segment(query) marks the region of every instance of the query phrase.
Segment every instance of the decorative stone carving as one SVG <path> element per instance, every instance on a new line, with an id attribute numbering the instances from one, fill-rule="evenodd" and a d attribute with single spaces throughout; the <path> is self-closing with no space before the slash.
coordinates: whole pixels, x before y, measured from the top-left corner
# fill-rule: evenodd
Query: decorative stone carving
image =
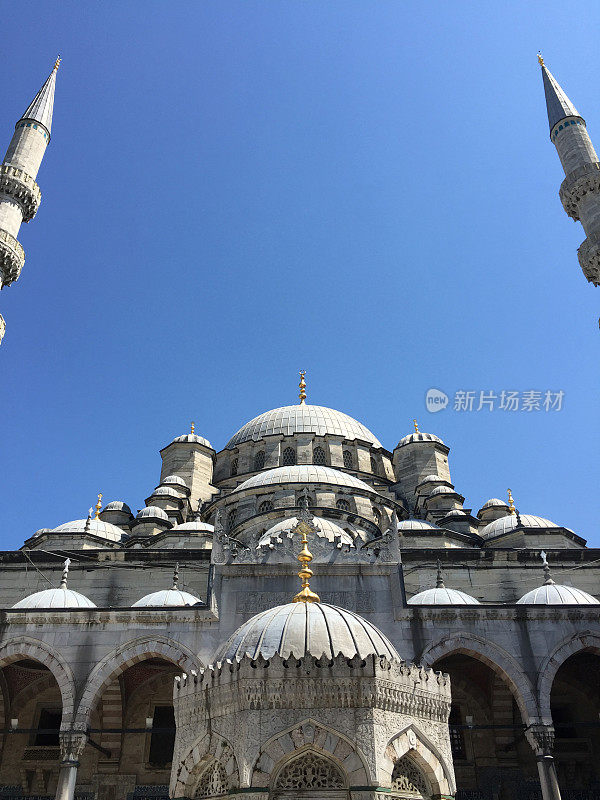
<path id="1" fill-rule="evenodd" d="M 24 250 L 16 238 L 6 231 L 0 228 L 0 280 L 1 286 L 6 286 L 17 280 L 24 264 L 25 258 Z"/>
<path id="2" fill-rule="evenodd" d="M 21 170 L 9 164 L 2 164 L 0 167 L 0 195 L 5 195 L 18 202 L 21 208 L 24 222 L 28 222 L 34 218 L 41 201 L 41 190 L 33 178 Z"/>
<path id="3" fill-rule="evenodd" d="M 195 791 L 194 798 L 206 798 L 219 797 L 227 794 L 229 790 L 229 783 L 225 770 L 220 762 L 214 761 L 203 771 L 201 775 Z"/>
<path id="4" fill-rule="evenodd" d="M 591 235 L 580 246 L 578 250 L 578 258 L 582 269 L 586 278 L 596 286 L 600 286 L 600 241 L 597 236 Z"/>
<path id="5" fill-rule="evenodd" d="M 277 777 L 273 788 L 283 790 L 310 790 L 343 788 L 345 784 L 344 776 L 338 767 L 331 761 L 312 751 L 306 751 L 301 755 L 285 765 Z"/>
<path id="6" fill-rule="evenodd" d="M 391 796 L 395 798 L 416 798 L 427 800 L 431 797 L 432 792 L 428 782 L 413 760 L 409 756 L 404 756 L 396 762 L 392 775 L 391 792 Z"/>
<path id="7" fill-rule="evenodd" d="M 532 725 L 527 729 L 525 733 L 527 740 L 537 756 L 545 756 L 552 755 L 554 747 L 555 732 L 553 726 L 540 724 L 541 725 Z"/>
<path id="8" fill-rule="evenodd" d="M 61 758 L 64 763 L 76 764 L 84 750 L 87 742 L 87 734 L 83 732 L 68 731 L 59 733 Z"/>
<path id="9" fill-rule="evenodd" d="M 573 220 L 577 221 L 580 219 L 578 206 L 583 197 L 592 192 L 600 192 L 600 162 L 591 163 L 585 164 L 569 173 L 562 183 L 559 191 L 559 195 L 565 211 Z"/>

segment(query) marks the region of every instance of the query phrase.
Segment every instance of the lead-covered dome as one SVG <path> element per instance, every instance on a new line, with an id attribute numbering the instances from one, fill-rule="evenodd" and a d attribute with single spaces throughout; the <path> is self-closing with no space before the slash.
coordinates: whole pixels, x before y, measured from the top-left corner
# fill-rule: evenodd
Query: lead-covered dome
<path id="1" fill-rule="evenodd" d="M 97 536 L 111 541 L 120 542 L 124 535 L 124 531 L 117 526 L 99 519 L 94 519 L 89 518 L 83 519 L 75 520 L 62 524 L 51 530 L 51 533 L 67 534 L 76 536 L 86 534 Z M 42 529 L 45 533 L 47 529 Z M 36 535 L 40 534 L 39 530 Z"/>
<path id="2" fill-rule="evenodd" d="M 499 536 L 508 533 L 517 528 L 542 529 L 553 529 L 562 527 L 548 519 L 533 515 L 525 514 L 509 514 L 493 521 L 482 528 L 479 532 L 480 536 L 487 539 Z"/>
<path id="3" fill-rule="evenodd" d="M 384 656 L 389 659 L 400 660 L 397 652 L 389 640 L 374 626 L 353 612 L 324 603 L 291 602 L 257 614 L 237 629 L 216 656 L 216 661 L 239 660 L 247 655 L 251 658 L 263 657 L 268 660 L 277 654 L 284 658 L 292 656 L 300 658 L 308 654 L 318 658 L 322 656 L 333 658 L 340 654 L 349 658 L 358 655 L 361 659 L 371 655 Z"/>
<path id="4" fill-rule="evenodd" d="M 77 592 L 65 587 L 47 589 L 31 594 L 15 604 L 12 608 L 19 609 L 39 609 L 62 608 L 96 608 L 95 604 L 85 596 Z"/>
<path id="5" fill-rule="evenodd" d="M 581 605 L 600 604 L 597 599 L 582 590 L 576 588 L 549 582 L 527 593 L 516 602 L 520 604 L 569 605 Z"/>
<path id="6" fill-rule="evenodd" d="M 404 436 L 399 442 L 397 446 L 401 447 L 411 443 L 420 442 L 435 442 L 444 445 L 444 442 L 436 435 L 424 432 L 414 432 L 414 433 Z"/>
<path id="7" fill-rule="evenodd" d="M 146 595 L 134 603 L 132 607 L 170 607 L 193 606 L 203 603 L 200 599 L 175 587 L 167 590 L 160 590 Z"/>
<path id="8" fill-rule="evenodd" d="M 372 446 L 378 448 L 383 447 L 378 439 L 363 425 L 356 420 L 342 412 L 325 407 L 303 404 L 298 404 L 274 409 L 259 415 L 242 426 L 226 445 L 224 449 L 231 449 L 246 441 L 257 441 L 268 435 L 281 435 L 288 436 L 300 433 L 313 433 L 318 436 L 330 434 L 353 440 L 360 439 L 368 442 Z"/>
<path id="9" fill-rule="evenodd" d="M 480 604 L 477 599 L 459 590 L 443 587 L 437 587 L 422 591 L 415 595 L 407 601 L 409 605 L 476 605 Z"/>
<path id="10" fill-rule="evenodd" d="M 330 467 L 315 465 L 296 465 L 294 466 L 279 467 L 259 473 L 241 483 L 234 491 L 238 492 L 244 490 L 272 485 L 278 485 L 288 483 L 298 483 L 303 484 L 322 483 L 362 490 L 375 494 L 374 488 L 349 473 L 345 473 Z"/>

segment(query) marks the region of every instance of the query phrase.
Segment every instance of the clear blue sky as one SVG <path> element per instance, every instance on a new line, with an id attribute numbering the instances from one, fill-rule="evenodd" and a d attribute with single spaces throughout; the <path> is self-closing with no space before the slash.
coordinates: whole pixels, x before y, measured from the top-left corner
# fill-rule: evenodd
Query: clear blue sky
<path id="1" fill-rule="evenodd" d="M 123 3 L 1 3 L 3 26 L 0 138 L 5 149 L 17 121 L 61 52 L 52 139 L 39 175 L 43 201 L 35 221 L 20 232 L 27 259 L 20 281 L 0 293 L 0 309 L 9 326 L 1 349 L 0 548 L 14 548 L 37 529 L 84 517 L 99 491 L 138 510 L 159 480 L 159 449 L 188 429 L 190 420 L 219 450 L 243 422 L 267 409 L 297 401 L 297 369 L 307 369 L 309 402 L 341 409 L 368 425 L 390 450 L 412 427 L 413 417 L 449 444 L 453 481 L 472 509 L 511 487 L 520 511 L 550 517 L 598 545 L 598 291 L 585 281 L 575 256 L 584 231 L 565 216 L 557 195 L 563 172 L 549 138 L 537 49 L 588 122 L 590 134 L 600 148 L 598 33 L 600 17 L 598 2 L 363 2 L 155 2 Z M 563 390 L 565 407 L 559 412 L 426 412 L 423 394 L 434 385 L 452 395 L 458 390 Z"/>

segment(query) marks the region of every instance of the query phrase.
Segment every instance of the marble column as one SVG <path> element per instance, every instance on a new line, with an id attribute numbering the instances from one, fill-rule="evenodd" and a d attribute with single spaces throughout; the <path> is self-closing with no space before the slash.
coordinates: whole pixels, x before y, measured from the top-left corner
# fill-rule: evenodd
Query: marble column
<path id="1" fill-rule="evenodd" d="M 543 800 L 561 800 L 561 796 L 557 778 L 556 768 L 553 756 L 554 736 L 554 730 L 553 725 L 533 724 L 526 731 L 526 737 L 536 756 Z"/>
<path id="2" fill-rule="evenodd" d="M 56 800 L 74 800 L 77 775 L 77 771 L 79 766 L 79 758 L 83 752 L 87 741 L 87 734 L 84 732 L 60 732 L 61 761 L 56 796 Z"/>

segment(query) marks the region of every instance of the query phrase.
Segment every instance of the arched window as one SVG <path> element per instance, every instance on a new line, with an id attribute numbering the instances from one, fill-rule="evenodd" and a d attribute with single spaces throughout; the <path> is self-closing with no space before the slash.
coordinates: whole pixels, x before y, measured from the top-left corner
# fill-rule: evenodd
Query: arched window
<path id="1" fill-rule="evenodd" d="M 284 466 L 290 466 L 296 464 L 296 457 L 295 450 L 290 447 L 284 448 L 282 462 Z"/>
<path id="2" fill-rule="evenodd" d="M 278 790 L 317 791 L 323 789 L 340 789 L 345 787 L 344 777 L 339 767 L 331 761 L 312 751 L 308 751 L 286 764 L 276 778 L 274 788 Z"/>
<path id="3" fill-rule="evenodd" d="M 432 793 L 427 780 L 414 761 L 407 756 L 404 756 L 395 763 L 392 775 L 392 782 L 391 786 L 392 792 L 402 792 L 404 796 L 409 796 L 416 799 L 421 798 L 427 800 L 431 797 Z"/>
<path id="4" fill-rule="evenodd" d="M 212 762 L 202 773 L 194 794 L 194 798 L 205 798 L 226 795 L 229 790 L 229 782 L 224 767 L 218 762 Z"/>
<path id="5" fill-rule="evenodd" d="M 378 466 L 377 461 L 374 456 L 371 456 L 370 461 L 371 468 L 371 472 L 374 474 L 378 474 Z"/>
<path id="6" fill-rule="evenodd" d="M 343 450 L 343 459 L 344 467 L 348 469 L 353 469 L 353 456 L 351 450 Z"/>
<path id="7" fill-rule="evenodd" d="M 258 508 L 259 513 L 265 513 L 270 511 L 273 510 L 273 502 L 270 500 L 266 500 L 262 502 L 261 502 Z"/>
<path id="8" fill-rule="evenodd" d="M 237 515 L 237 509 L 233 508 L 228 512 L 227 519 L 227 527 L 229 531 L 234 527 Z"/>
<path id="9" fill-rule="evenodd" d="M 340 510 L 345 511 L 349 511 L 350 509 L 350 505 L 348 501 L 344 499 L 340 499 L 336 501 L 336 507 Z"/>
<path id="10" fill-rule="evenodd" d="M 326 465 L 326 456 L 325 451 L 322 447 L 318 446 L 313 450 L 313 463 L 316 465 Z"/>
<path id="11" fill-rule="evenodd" d="M 238 472 L 238 458 L 234 458 L 231 463 L 231 476 L 236 476 Z"/>
<path id="12" fill-rule="evenodd" d="M 265 463 L 265 451 L 261 450 L 255 455 L 254 464 L 254 468 L 256 471 L 264 469 Z"/>

